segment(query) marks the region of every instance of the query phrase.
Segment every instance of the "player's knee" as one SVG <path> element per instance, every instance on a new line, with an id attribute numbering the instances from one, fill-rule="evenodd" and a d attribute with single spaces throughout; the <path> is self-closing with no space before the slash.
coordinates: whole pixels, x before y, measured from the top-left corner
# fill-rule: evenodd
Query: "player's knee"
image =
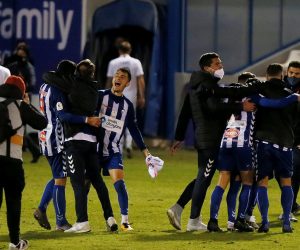
<path id="1" fill-rule="evenodd" d="M 252 185 L 253 183 L 253 174 L 250 172 L 244 172 L 246 173 L 241 173 L 242 183 L 245 185 Z"/>
<path id="2" fill-rule="evenodd" d="M 265 177 L 261 179 L 258 181 L 258 186 L 268 187 L 266 186 L 268 186 L 268 177 Z"/>
<path id="3" fill-rule="evenodd" d="M 120 169 L 111 169 L 110 168 L 109 173 L 113 182 L 114 183 L 118 182 L 117 181 L 125 179 L 124 178 L 124 171 Z"/>
<path id="4" fill-rule="evenodd" d="M 218 182 L 218 186 L 223 187 L 221 188 L 226 189 L 227 186 L 230 180 L 231 173 L 228 171 L 220 171 L 219 181 Z"/>
<path id="5" fill-rule="evenodd" d="M 280 178 L 280 183 L 281 187 L 286 186 L 291 186 L 291 178 Z"/>
<path id="6" fill-rule="evenodd" d="M 55 185 L 62 186 L 66 186 L 66 183 L 67 179 L 65 178 L 57 178 L 59 179 L 55 179 Z"/>

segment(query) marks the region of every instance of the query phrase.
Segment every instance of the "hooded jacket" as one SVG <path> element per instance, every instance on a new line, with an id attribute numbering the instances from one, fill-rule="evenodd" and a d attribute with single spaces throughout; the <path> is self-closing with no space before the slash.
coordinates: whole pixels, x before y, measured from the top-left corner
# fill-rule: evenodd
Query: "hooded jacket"
<path id="1" fill-rule="evenodd" d="M 89 79 L 84 79 L 78 76 L 68 75 L 70 76 L 65 76 L 61 75 L 56 72 L 50 72 L 44 73 L 43 78 L 48 85 L 56 87 L 64 93 L 65 93 L 68 101 L 68 112 L 75 115 L 86 116 L 86 117 L 94 115 L 97 107 L 98 101 L 98 83 Z M 85 124 L 76 124 L 68 122 L 64 122 L 64 129 L 66 138 L 74 136 L 75 134 L 84 130 L 92 130 L 86 133 L 94 133 L 95 129 L 90 127 Z"/>

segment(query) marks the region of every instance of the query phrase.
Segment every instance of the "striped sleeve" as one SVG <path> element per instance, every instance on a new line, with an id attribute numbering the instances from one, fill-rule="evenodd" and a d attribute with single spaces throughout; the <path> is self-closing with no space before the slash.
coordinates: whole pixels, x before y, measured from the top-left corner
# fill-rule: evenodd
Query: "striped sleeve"
<path id="1" fill-rule="evenodd" d="M 135 112 L 132 104 L 130 103 L 128 112 L 127 117 L 127 126 L 133 139 L 139 148 L 141 150 L 147 149 L 146 148 L 146 146 L 144 142 L 143 138 L 139 129 L 137 125 L 135 114 Z"/>

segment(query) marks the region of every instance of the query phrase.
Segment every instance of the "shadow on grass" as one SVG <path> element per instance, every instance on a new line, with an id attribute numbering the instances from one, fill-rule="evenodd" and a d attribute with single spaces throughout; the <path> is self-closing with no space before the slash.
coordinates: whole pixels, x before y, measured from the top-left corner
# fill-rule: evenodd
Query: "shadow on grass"
<path id="1" fill-rule="evenodd" d="M 54 239 L 65 238 L 80 237 L 80 236 L 84 237 L 88 234 L 92 235 L 95 234 L 99 235 L 99 232 L 95 233 L 91 232 L 87 233 L 79 233 L 81 234 L 75 233 L 66 233 L 58 231 L 28 231 L 20 234 L 21 238 L 29 240 L 32 239 L 42 240 L 45 239 Z M 0 237 L 0 241 L 9 241 L 9 239 L 8 235 L 1 235 Z M 108 232 L 104 232 L 103 234 L 108 234 Z"/>
<path id="2" fill-rule="evenodd" d="M 278 219 L 273 219 L 275 220 L 271 220 L 269 221 L 270 225 L 270 228 L 274 228 L 278 227 L 281 228 L 283 223 L 283 221 Z M 275 214 L 271 214 L 268 216 L 277 218 L 279 216 Z M 298 222 L 291 222 L 292 227 L 294 223 L 298 224 Z"/>
<path id="3" fill-rule="evenodd" d="M 188 241 L 193 240 L 210 242 L 214 241 L 227 242 L 227 244 L 239 241 L 248 241 L 251 236 L 251 240 L 263 240 L 272 236 L 282 234 L 278 232 L 260 233 L 255 232 L 251 233 L 228 232 L 216 233 L 204 232 L 198 233 L 200 232 L 181 232 L 169 230 L 162 232 L 167 234 L 163 235 L 156 235 L 142 234 L 136 235 L 136 240 L 141 241 L 150 241 L 148 242 L 155 241 L 179 241 L 177 240 Z"/>
<path id="4" fill-rule="evenodd" d="M 276 220 L 274 221 L 270 221 L 270 228 L 275 228 L 282 227 L 282 221 Z"/>

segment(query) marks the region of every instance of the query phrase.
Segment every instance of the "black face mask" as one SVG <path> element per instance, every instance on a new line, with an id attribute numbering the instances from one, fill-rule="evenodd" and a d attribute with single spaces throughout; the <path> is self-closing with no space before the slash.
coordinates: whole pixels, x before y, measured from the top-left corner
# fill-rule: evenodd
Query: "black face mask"
<path id="1" fill-rule="evenodd" d="M 287 77 L 287 82 L 289 86 L 294 87 L 295 86 L 300 82 L 300 78 L 291 77 Z"/>

